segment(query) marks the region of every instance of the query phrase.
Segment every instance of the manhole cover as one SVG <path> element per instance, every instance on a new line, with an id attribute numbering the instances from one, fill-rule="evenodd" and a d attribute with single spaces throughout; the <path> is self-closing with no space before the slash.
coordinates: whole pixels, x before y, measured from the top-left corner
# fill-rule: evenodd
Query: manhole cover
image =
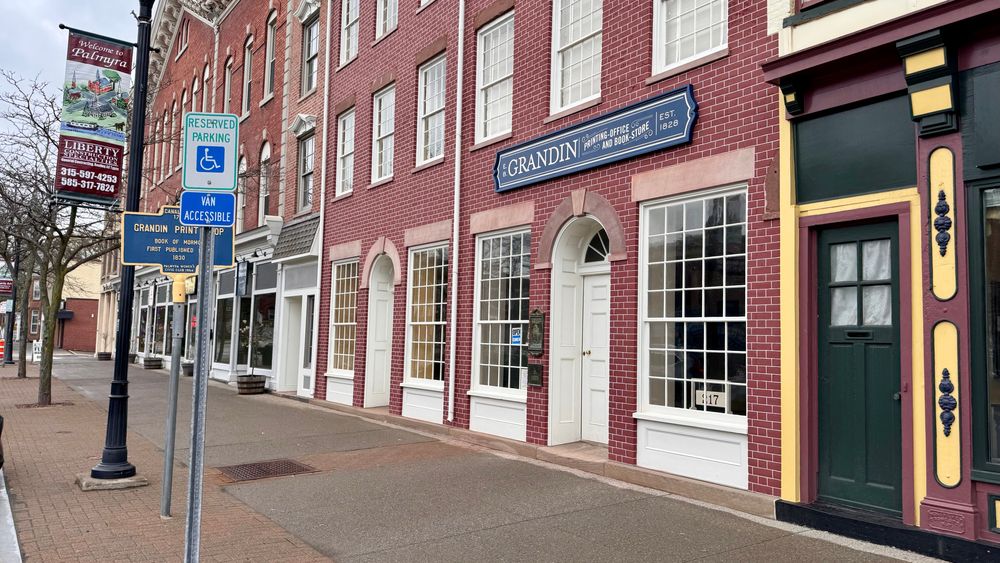
<path id="1" fill-rule="evenodd" d="M 217 469 L 233 481 L 245 481 L 314 472 L 314 468 L 308 466 L 289 459 L 279 459 L 275 460 L 219 467 Z"/>

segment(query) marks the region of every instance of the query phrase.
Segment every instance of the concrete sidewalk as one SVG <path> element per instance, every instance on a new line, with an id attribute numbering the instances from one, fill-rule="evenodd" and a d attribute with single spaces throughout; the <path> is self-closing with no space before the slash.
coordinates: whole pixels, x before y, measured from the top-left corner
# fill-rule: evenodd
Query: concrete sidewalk
<path id="1" fill-rule="evenodd" d="M 209 383 L 203 554 L 207 560 L 294 561 L 330 558 L 353 561 L 874 561 L 896 558 L 919 561 L 918 556 L 682 500 L 668 494 L 422 434 L 274 396 L 238 396 L 232 387 Z M 177 560 L 182 552 L 185 471 L 180 467 L 175 475 L 174 508 L 178 518 L 165 522 L 157 518 L 167 375 L 159 371 L 130 370 L 130 459 L 151 482 L 151 487 L 122 491 L 81 493 L 73 484 L 73 475 L 94 465 L 102 448 L 111 364 L 79 356 L 58 359 L 54 399 L 75 404 L 43 409 L 16 409 L 14 404 L 31 402 L 37 380 L 19 381 L 0 376 L 0 412 L 9 419 L 5 433 L 15 524 L 27 559 L 83 561 L 113 555 L 124 560 Z M 315 469 L 303 475 L 239 482 L 228 479 L 215 467 L 287 457 Z M 187 460 L 191 379 L 181 383 L 177 461 Z"/>

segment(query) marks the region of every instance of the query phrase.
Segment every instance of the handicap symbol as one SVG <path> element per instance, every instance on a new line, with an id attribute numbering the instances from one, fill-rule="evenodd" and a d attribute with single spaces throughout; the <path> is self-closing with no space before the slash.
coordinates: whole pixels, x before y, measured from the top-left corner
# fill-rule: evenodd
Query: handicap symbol
<path id="1" fill-rule="evenodd" d="M 224 172 L 224 161 L 225 147 L 215 146 L 198 146 L 196 152 L 197 160 L 196 169 L 198 172 L 219 173 Z"/>

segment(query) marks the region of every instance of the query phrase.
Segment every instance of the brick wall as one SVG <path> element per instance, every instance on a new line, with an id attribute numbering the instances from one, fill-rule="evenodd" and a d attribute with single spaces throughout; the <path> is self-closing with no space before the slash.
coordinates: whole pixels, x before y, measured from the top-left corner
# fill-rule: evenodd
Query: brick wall
<path id="1" fill-rule="evenodd" d="M 60 321 L 60 325 L 57 329 L 57 345 L 60 349 L 87 352 L 93 352 L 95 348 L 95 336 L 97 328 L 98 299 L 68 298 L 64 309 L 74 312 L 73 318 L 65 321 Z"/>

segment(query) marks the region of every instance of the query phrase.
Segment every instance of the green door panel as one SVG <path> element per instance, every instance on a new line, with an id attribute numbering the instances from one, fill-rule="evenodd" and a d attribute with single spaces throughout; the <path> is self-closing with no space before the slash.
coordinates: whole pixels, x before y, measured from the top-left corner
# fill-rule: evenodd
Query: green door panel
<path id="1" fill-rule="evenodd" d="M 899 283 L 897 222 L 892 222 L 824 229 L 818 236 L 818 387 L 818 495 L 823 500 L 855 507 L 897 514 L 901 512 L 902 498 L 899 307 Z"/>

